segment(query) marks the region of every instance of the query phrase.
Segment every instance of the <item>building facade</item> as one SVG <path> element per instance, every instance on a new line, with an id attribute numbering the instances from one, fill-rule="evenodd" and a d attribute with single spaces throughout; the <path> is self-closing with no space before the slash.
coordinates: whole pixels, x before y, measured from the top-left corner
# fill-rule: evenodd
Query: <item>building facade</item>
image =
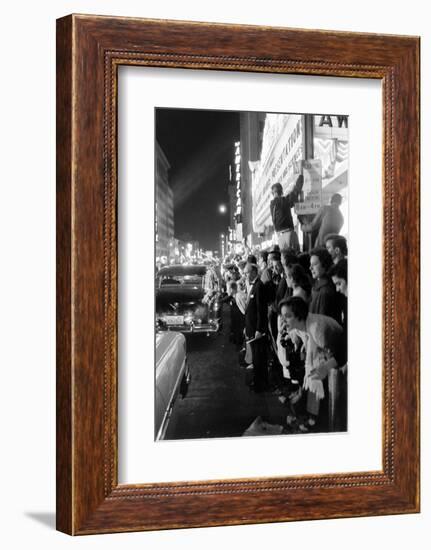
<path id="1" fill-rule="evenodd" d="M 174 220 L 173 197 L 173 192 L 169 184 L 169 173 L 170 165 L 164 153 L 156 141 L 155 158 L 155 229 L 156 251 L 156 262 L 167 263 L 171 254 L 170 247 L 174 247 Z"/>
<path id="2" fill-rule="evenodd" d="M 251 248 L 255 242 L 257 237 L 253 222 L 253 198 L 252 194 L 253 176 L 252 168 L 256 163 L 260 161 L 261 155 L 265 124 L 267 114 L 260 112 L 240 112 L 240 132 L 241 154 L 241 193 L 242 215 L 242 231 L 244 243 Z"/>

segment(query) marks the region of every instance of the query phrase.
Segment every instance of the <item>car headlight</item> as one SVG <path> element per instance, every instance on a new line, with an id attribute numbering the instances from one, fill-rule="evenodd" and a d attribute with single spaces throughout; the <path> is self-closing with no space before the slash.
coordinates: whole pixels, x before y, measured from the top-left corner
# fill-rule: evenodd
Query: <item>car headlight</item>
<path id="1" fill-rule="evenodd" d="M 193 315 L 191 314 L 186 314 L 184 317 L 184 322 L 187 324 L 192 324 L 193 322 Z"/>

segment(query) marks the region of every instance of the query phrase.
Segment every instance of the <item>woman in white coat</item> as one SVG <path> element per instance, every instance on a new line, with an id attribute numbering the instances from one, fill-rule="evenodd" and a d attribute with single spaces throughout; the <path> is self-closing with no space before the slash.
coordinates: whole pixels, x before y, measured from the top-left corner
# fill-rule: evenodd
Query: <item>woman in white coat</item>
<path id="1" fill-rule="evenodd" d="M 307 409 L 309 416 L 308 422 L 310 426 L 314 425 L 321 411 L 320 402 L 325 396 L 323 380 L 331 375 L 332 369 L 338 369 L 346 363 L 346 350 L 342 327 L 333 319 L 324 315 L 309 313 L 307 304 L 302 298 L 294 296 L 280 302 L 279 307 L 281 317 L 285 327 L 285 333 L 298 345 L 302 345 L 305 351 L 305 373 L 303 388 L 308 392 Z M 334 419 L 330 417 L 337 414 L 338 410 L 331 410 L 328 415 L 328 427 L 332 426 Z"/>

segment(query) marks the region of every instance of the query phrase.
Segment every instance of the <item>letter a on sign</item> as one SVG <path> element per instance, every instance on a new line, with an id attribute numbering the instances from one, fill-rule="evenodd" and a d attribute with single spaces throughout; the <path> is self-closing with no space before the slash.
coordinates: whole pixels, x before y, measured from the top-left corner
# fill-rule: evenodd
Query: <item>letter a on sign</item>
<path id="1" fill-rule="evenodd" d="M 329 115 L 322 115 L 320 121 L 319 126 L 322 126 L 327 125 L 331 127 L 333 126 L 332 123 L 331 116 Z"/>

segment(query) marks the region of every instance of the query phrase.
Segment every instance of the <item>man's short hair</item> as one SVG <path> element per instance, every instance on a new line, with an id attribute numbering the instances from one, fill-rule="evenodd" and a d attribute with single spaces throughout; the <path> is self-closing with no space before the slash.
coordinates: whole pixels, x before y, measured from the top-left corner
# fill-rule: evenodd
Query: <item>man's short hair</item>
<path id="1" fill-rule="evenodd" d="M 329 271 L 328 274 L 329 276 L 334 277 L 334 276 L 340 279 L 346 280 L 346 284 L 348 281 L 348 266 L 347 259 L 341 259 L 338 263 L 333 265 Z"/>
<path id="2" fill-rule="evenodd" d="M 346 238 L 340 235 L 336 234 L 329 234 L 325 236 L 325 245 L 328 241 L 332 241 L 334 249 L 335 248 L 339 248 L 341 253 L 345 256 L 347 256 L 348 252 L 347 246 L 347 242 Z"/>
<path id="3" fill-rule="evenodd" d="M 276 260 L 280 260 L 281 258 L 281 254 L 279 250 L 274 250 L 274 249 L 268 252 L 268 257 L 271 256 Z"/>
<path id="4" fill-rule="evenodd" d="M 279 183 L 275 183 L 271 186 L 271 190 L 275 192 L 278 196 L 281 196 L 283 193 L 283 188 L 281 184 Z"/>
<path id="5" fill-rule="evenodd" d="M 300 320 L 306 320 L 308 313 L 308 304 L 301 297 L 297 296 L 292 297 L 288 298 L 281 301 L 278 306 L 280 314 L 283 306 L 287 306 L 291 309 L 294 316 L 295 317 Z"/>
<path id="6" fill-rule="evenodd" d="M 310 251 L 310 260 L 312 256 L 317 256 L 322 266 L 325 270 L 328 270 L 331 266 L 333 262 L 332 263 L 332 258 L 327 249 L 322 247 L 318 247 Z"/>
<path id="7" fill-rule="evenodd" d="M 284 250 L 281 254 L 283 261 L 286 266 L 292 265 L 298 262 L 296 252 L 292 249 Z"/>
<path id="8" fill-rule="evenodd" d="M 341 205 L 342 201 L 342 197 L 339 193 L 335 193 L 331 198 L 330 201 L 331 205 Z"/>

